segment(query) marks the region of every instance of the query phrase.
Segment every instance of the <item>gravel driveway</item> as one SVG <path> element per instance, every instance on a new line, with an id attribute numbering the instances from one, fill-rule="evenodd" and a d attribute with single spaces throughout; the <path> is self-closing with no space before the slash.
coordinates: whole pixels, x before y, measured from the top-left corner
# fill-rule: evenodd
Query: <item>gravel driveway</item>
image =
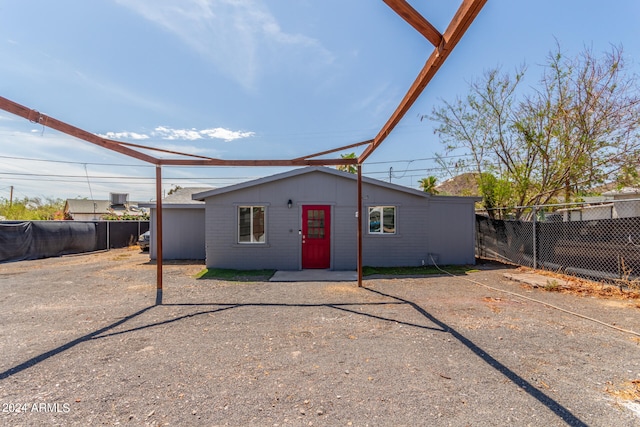
<path id="1" fill-rule="evenodd" d="M 203 264 L 187 263 L 165 265 L 163 303 L 156 305 L 155 265 L 149 263 L 148 255 L 126 249 L 88 255 L 0 264 L 0 425 L 287 426 L 527 426 L 640 426 L 640 405 L 632 391 L 640 384 L 640 337 L 513 295 L 483 287 L 479 283 L 527 296 L 631 331 L 640 331 L 640 304 L 633 300 L 595 298 L 543 291 L 505 280 L 504 273 L 516 270 L 495 264 L 479 265 L 480 271 L 460 276 L 366 279 L 364 289 L 351 282 L 313 282 L 299 283 L 241 282 L 193 279 Z"/>

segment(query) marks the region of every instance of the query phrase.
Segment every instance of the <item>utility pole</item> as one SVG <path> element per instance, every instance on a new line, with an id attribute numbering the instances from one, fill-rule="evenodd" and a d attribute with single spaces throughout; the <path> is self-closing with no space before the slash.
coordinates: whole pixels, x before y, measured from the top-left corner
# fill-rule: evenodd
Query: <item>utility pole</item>
<path id="1" fill-rule="evenodd" d="M 13 194 L 14 187 L 12 186 L 10 186 L 10 191 L 9 208 L 13 207 L 12 206 L 12 202 Z"/>

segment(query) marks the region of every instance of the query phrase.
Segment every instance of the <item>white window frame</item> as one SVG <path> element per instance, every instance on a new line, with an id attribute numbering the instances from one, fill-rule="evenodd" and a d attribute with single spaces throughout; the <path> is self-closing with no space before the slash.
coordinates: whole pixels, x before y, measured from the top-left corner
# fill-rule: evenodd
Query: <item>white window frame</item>
<path id="1" fill-rule="evenodd" d="M 237 243 L 243 245 L 262 245 L 266 244 L 266 239 L 267 235 L 266 231 L 267 226 L 266 225 L 267 207 L 263 205 L 241 205 L 237 207 Z M 240 217 L 242 209 L 251 209 L 250 234 L 250 241 L 241 241 L 241 229 L 240 231 L 241 223 L 241 217 Z M 254 209 L 263 209 L 263 227 L 262 240 L 256 240 L 254 230 L 255 225 L 254 222 Z"/>
<path id="2" fill-rule="evenodd" d="M 367 230 L 368 234 L 375 235 L 397 235 L 397 206 L 368 206 L 367 226 Z M 393 209 L 393 222 L 394 232 L 384 232 L 384 210 L 389 208 Z M 371 214 L 374 212 L 378 212 L 380 216 L 380 231 L 371 231 Z"/>

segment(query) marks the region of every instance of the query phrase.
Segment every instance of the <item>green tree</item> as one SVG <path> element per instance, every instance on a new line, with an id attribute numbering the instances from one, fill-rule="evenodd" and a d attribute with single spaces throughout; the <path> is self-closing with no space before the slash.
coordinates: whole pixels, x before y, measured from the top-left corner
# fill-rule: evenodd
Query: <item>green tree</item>
<path id="1" fill-rule="evenodd" d="M 171 189 L 169 190 L 168 195 L 174 194 L 176 192 L 181 189 L 182 189 L 182 187 L 178 185 L 173 185 Z"/>
<path id="2" fill-rule="evenodd" d="M 338 170 L 354 174 L 357 174 L 357 167 L 354 165 L 337 165 L 336 168 Z M 346 159 L 355 159 L 357 158 L 356 154 L 352 152 L 352 153 L 343 154 L 342 153 L 341 158 Z"/>
<path id="3" fill-rule="evenodd" d="M 635 76 L 626 73 L 621 48 L 613 48 L 598 59 L 588 48 L 574 58 L 565 57 L 558 46 L 555 52 L 550 53 L 538 86 L 519 101 L 516 96 L 525 73 L 525 67 L 518 68 L 513 77 L 497 68 L 486 72 L 482 78 L 472 83 L 467 97 L 434 109 L 430 117 L 437 123 L 436 131 L 445 145 L 445 153 L 464 151 L 471 154 L 469 161 L 456 163 L 458 170 L 471 170 L 479 175 L 479 186 L 485 208 L 545 204 L 560 196 L 569 202 L 576 196 L 588 192 L 596 185 L 608 180 L 634 180 L 640 152 L 640 94 Z M 522 215 L 523 209 L 515 212 L 516 216 Z"/>
<path id="4" fill-rule="evenodd" d="M 515 92 L 524 75 L 525 67 L 517 69 L 514 77 L 501 73 L 500 69 L 487 70 L 482 77 L 470 84 L 470 91 L 465 99 L 458 98 L 452 103 L 444 101 L 444 106 L 435 108 L 429 118 L 438 124 L 435 130 L 445 147 L 445 154 L 462 151 L 470 154 L 469 158 L 451 161 L 449 156 L 437 155 L 438 161 L 446 169 L 460 173 L 471 170 L 475 173 L 480 194 L 483 198 L 483 205 L 487 210 L 496 207 L 497 200 L 493 190 L 496 185 L 496 176 L 501 176 L 503 181 L 509 181 L 514 178 L 525 183 L 532 172 L 530 166 L 526 169 L 516 167 L 526 158 L 531 157 L 531 153 L 515 150 L 517 142 L 511 129 L 515 99 Z M 506 200 L 500 196 L 500 202 L 513 204 L 513 200 Z M 520 182 L 519 187 L 527 187 Z M 514 174 L 517 169 L 521 174 Z M 494 211 L 488 211 L 491 216 Z"/>
<path id="5" fill-rule="evenodd" d="M 4 217 L 8 220 L 49 220 L 64 219 L 63 211 L 65 202 L 61 199 L 54 199 L 48 198 L 44 200 L 38 197 L 29 198 L 28 196 L 21 199 L 14 199 L 11 203 L 5 198 L 0 199 L 0 216 Z"/>
<path id="6" fill-rule="evenodd" d="M 126 213 L 119 215 L 112 211 L 108 214 L 101 215 L 101 219 L 105 220 L 114 221 L 124 221 L 128 220 L 133 221 L 147 221 L 150 219 L 149 214 L 145 213 L 139 215 L 135 215 L 128 213 Z"/>
<path id="7" fill-rule="evenodd" d="M 423 178 L 418 181 L 419 185 L 422 190 L 422 191 L 435 195 L 439 193 L 436 189 L 437 182 L 437 178 L 434 176 L 428 176 L 430 177 Z"/>
<path id="8" fill-rule="evenodd" d="M 484 172 L 479 180 L 479 190 L 483 197 L 483 205 L 491 217 L 503 218 L 506 211 L 502 209 L 496 211 L 495 208 L 507 206 L 512 198 L 513 189 L 510 182 L 504 179 L 497 178 L 492 173 Z"/>

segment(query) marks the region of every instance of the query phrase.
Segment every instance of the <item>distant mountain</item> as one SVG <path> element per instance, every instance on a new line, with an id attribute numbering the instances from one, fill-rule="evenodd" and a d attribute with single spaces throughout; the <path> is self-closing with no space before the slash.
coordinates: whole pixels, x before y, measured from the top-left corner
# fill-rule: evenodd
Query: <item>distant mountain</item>
<path id="1" fill-rule="evenodd" d="M 475 173 L 464 173 L 449 179 L 436 186 L 436 190 L 442 195 L 463 196 L 478 196 L 479 194 L 478 186 Z"/>

